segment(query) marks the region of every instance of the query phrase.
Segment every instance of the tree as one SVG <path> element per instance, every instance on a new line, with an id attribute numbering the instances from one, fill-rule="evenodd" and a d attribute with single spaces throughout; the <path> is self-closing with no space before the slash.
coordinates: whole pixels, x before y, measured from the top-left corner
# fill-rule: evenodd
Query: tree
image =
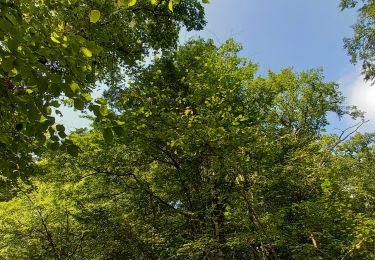
<path id="1" fill-rule="evenodd" d="M 344 39 L 344 45 L 348 52 L 351 58 L 352 63 L 356 64 L 358 61 L 362 61 L 362 71 L 366 80 L 371 80 L 372 82 L 375 78 L 375 33 L 374 29 L 375 25 L 375 5 L 374 1 L 362 0 L 362 3 L 359 9 L 358 8 L 359 16 L 357 22 L 353 25 L 354 33 L 354 37 Z M 348 8 L 353 8 L 357 6 L 359 1 L 351 0 L 341 0 L 340 6 L 341 10 Z"/>
<path id="2" fill-rule="evenodd" d="M 1 166 L 0 171 L 2 175 L 17 175 L 23 163 L 29 161 L 32 152 L 36 155 L 48 139 L 48 147 L 55 150 L 60 148 L 72 154 L 77 154 L 77 149 L 69 139 L 60 145 L 66 136 L 64 126 L 55 124 L 54 114 L 60 114 L 59 107 L 64 99 L 70 100 L 76 109 L 81 110 L 89 109 L 102 116 L 106 115 L 105 102 L 102 100 L 92 101 L 90 95 L 97 81 L 105 81 L 114 84 L 118 81 L 124 69 L 134 66 L 153 50 L 169 50 L 175 47 L 180 27 L 185 26 L 188 30 L 201 29 L 205 22 L 203 8 L 197 0 L 171 1 L 110 1 L 104 0 L 88 1 L 37 1 L 1 0 L 1 6 L 0 29 L 0 144 L 1 148 L 0 157 Z"/>
<path id="3" fill-rule="evenodd" d="M 177 52 L 163 55 L 138 72 L 126 88 L 111 88 L 106 94 L 110 102 L 112 122 L 97 120 L 91 132 L 78 131 L 69 138 L 82 150 L 77 157 L 72 157 L 61 151 L 48 151 L 38 163 L 36 171 L 41 172 L 28 183 L 16 186 L 17 197 L 0 204 L 0 213 L 5 216 L 0 223 L 2 257 L 61 258 L 74 255 L 86 259 L 162 258 L 212 259 L 237 258 L 241 259 L 321 257 L 338 258 L 353 256 L 371 256 L 373 239 L 371 215 L 373 206 L 370 201 L 374 195 L 369 180 L 373 162 L 373 140 L 371 136 L 359 136 L 346 142 L 336 136 L 322 135 L 327 122 L 326 116 L 329 111 L 342 115 L 352 111 L 343 105 L 343 99 L 335 83 L 325 83 L 320 71 L 313 70 L 299 73 L 286 69 L 277 74 L 270 72 L 267 77 L 255 77 L 256 65 L 238 56 L 240 46 L 230 40 L 218 48 L 212 41 L 194 40 L 179 48 Z M 352 189 L 356 202 L 348 194 L 348 189 Z M 353 168 L 357 174 L 350 180 Z"/>
<path id="4" fill-rule="evenodd" d="M 103 139 L 101 131 L 92 131 L 91 133 L 81 132 L 72 135 L 71 138 L 82 150 L 78 157 L 73 157 L 61 151 L 48 152 L 38 164 L 38 174 L 29 178 L 28 182 L 20 181 L 13 186 L 17 196 L 6 202 L 0 203 L 0 212 L 4 216 L 0 221 L 0 257 L 7 259 L 70 259 L 74 258 L 85 259 L 129 259 L 143 257 L 148 259 L 152 257 L 156 258 L 151 249 L 150 237 L 148 237 L 150 225 L 144 222 L 142 216 L 142 196 L 149 197 L 142 190 L 130 188 L 134 185 L 132 180 L 128 181 L 126 174 L 115 175 L 101 170 L 110 170 L 125 159 L 129 163 L 132 154 L 130 149 L 121 144 L 109 146 Z M 118 156 L 118 161 L 114 162 L 112 156 Z"/>
<path id="5" fill-rule="evenodd" d="M 256 66 L 237 56 L 240 47 L 231 40 L 219 48 L 212 43 L 197 40 L 189 43 L 172 56 L 163 57 L 141 73 L 128 88 L 107 93 L 120 115 L 118 120 L 125 123 L 124 134 L 141 155 L 145 156 L 141 162 L 152 162 L 147 173 L 154 172 L 146 187 L 153 187 L 156 194 L 169 204 L 169 209 L 178 204 L 178 212 L 186 221 L 182 226 L 187 228 L 179 232 L 184 234 L 175 250 L 175 256 L 190 258 L 253 257 L 263 255 L 274 259 L 287 248 L 284 244 L 278 248 L 280 232 L 279 221 L 285 209 L 307 198 L 313 198 L 319 194 L 320 183 L 308 181 L 309 175 L 316 173 L 314 168 L 306 172 L 306 165 L 314 165 L 315 153 L 319 158 L 324 156 L 315 143 L 319 141 L 321 132 L 327 124 L 326 116 L 329 111 L 342 115 L 349 112 L 343 105 L 343 99 L 334 83 L 324 83 L 318 70 L 296 74 L 287 69 L 278 74 L 270 73 L 268 78 L 254 78 Z M 176 244 L 175 235 L 163 230 L 158 231 L 164 242 L 173 237 L 171 243 Z"/>

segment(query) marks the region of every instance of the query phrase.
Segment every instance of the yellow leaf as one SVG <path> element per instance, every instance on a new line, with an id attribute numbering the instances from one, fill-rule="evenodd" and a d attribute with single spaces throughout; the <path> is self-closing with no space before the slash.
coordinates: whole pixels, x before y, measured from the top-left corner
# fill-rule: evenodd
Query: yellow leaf
<path id="1" fill-rule="evenodd" d="M 51 36 L 51 40 L 56 43 L 60 43 L 60 41 L 55 38 L 56 37 Z"/>
<path id="2" fill-rule="evenodd" d="M 137 2 L 137 0 L 130 0 L 129 2 L 128 0 L 128 5 L 129 7 L 134 6 Z"/>
<path id="3" fill-rule="evenodd" d="M 55 32 L 54 32 L 52 33 L 51 34 L 50 38 L 53 42 L 57 43 L 61 43 L 60 42 L 57 38 L 61 37 Z"/>
<path id="4" fill-rule="evenodd" d="M 88 48 L 84 47 L 83 48 L 82 46 L 81 51 L 85 56 L 89 58 L 92 57 L 92 53 Z"/>
<path id="5" fill-rule="evenodd" d="M 173 11 L 173 0 L 169 0 L 168 7 L 170 11 Z"/>
<path id="6" fill-rule="evenodd" d="M 151 0 L 151 4 L 156 5 L 158 2 L 158 0 Z"/>
<path id="7" fill-rule="evenodd" d="M 70 87 L 74 94 L 75 93 L 80 89 L 78 88 L 80 88 L 78 84 L 74 82 L 72 83 L 71 83 Z"/>
<path id="8" fill-rule="evenodd" d="M 52 32 L 54 33 L 51 33 L 51 37 L 52 36 L 56 38 L 60 38 L 60 37 L 56 32 Z"/>
<path id="9" fill-rule="evenodd" d="M 101 14 L 99 10 L 91 10 L 89 17 L 90 17 L 90 21 L 91 23 L 95 23 L 99 21 L 100 19 Z"/>

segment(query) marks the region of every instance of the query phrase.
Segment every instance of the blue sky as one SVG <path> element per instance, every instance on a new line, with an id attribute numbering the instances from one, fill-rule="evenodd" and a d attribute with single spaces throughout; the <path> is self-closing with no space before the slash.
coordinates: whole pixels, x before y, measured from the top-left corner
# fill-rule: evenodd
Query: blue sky
<path id="1" fill-rule="evenodd" d="M 243 44 L 244 49 L 243 55 L 260 64 L 262 73 L 268 69 L 277 70 L 284 67 L 292 67 L 299 70 L 323 66 L 328 80 L 335 80 L 342 75 L 350 72 L 354 68 L 348 61 L 341 39 L 352 34 L 351 25 L 356 21 L 355 12 L 350 11 L 340 12 L 338 6 L 339 0 L 230 0 L 211 0 L 210 4 L 206 6 L 206 16 L 208 23 L 204 32 L 182 33 L 182 38 L 194 35 L 200 35 L 206 38 L 212 38 L 220 44 L 230 37 Z"/>
<path id="2" fill-rule="evenodd" d="M 347 104 L 357 106 L 366 113 L 366 119 L 371 120 L 361 128 L 361 132 L 375 132 L 375 86 L 371 87 L 369 83 L 363 82 L 359 65 L 355 66 L 349 62 L 349 58 L 343 46 L 343 37 L 352 37 L 353 33 L 351 26 L 355 23 L 357 16 L 356 10 L 339 11 L 339 0 L 216 0 L 211 0 L 210 4 L 206 6 L 206 17 L 208 24 L 202 32 L 181 32 L 181 42 L 190 37 L 199 36 L 213 39 L 219 44 L 224 42 L 230 36 L 243 45 L 242 55 L 249 58 L 260 66 L 259 73 L 264 76 L 269 69 L 278 72 L 281 68 L 292 67 L 296 72 L 313 68 L 323 68 L 325 80 L 339 82 L 341 90 L 347 98 Z M 335 116 L 329 116 L 331 124 L 329 130 L 333 132 L 335 128 L 344 129 L 354 123 L 348 117 L 339 121 Z"/>
<path id="3" fill-rule="evenodd" d="M 223 43 L 230 36 L 243 45 L 242 55 L 249 58 L 254 62 L 259 64 L 259 74 L 264 75 L 270 69 L 276 72 L 285 67 L 292 67 L 297 71 L 323 67 L 326 81 L 334 81 L 340 83 L 342 91 L 347 98 L 347 104 L 354 105 L 367 112 L 367 117 L 371 122 L 366 124 L 361 131 L 375 132 L 375 93 L 375 86 L 372 87 L 361 79 L 359 66 L 352 65 L 343 47 L 343 37 L 350 37 L 353 33 L 351 26 L 356 20 L 356 10 L 346 10 L 342 12 L 338 8 L 339 0 L 211 0 L 211 4 L 205 5 L 207 25 L 203 31 L 197 32 L 181 31 L 181 44 L 190 37 L 200 36 L 214 39 L 217 44 Z M 88 122 L 77 118 L 77 115 L 67 111 L 63 121 L 71 131 L 73 127 L 81 127 L 86 126 Z M 354 123 L 347 119 L 338 121 L 336 117 L 330 116 L 331 125 L 330 129 L 338 128 L 343 129 Z"/>

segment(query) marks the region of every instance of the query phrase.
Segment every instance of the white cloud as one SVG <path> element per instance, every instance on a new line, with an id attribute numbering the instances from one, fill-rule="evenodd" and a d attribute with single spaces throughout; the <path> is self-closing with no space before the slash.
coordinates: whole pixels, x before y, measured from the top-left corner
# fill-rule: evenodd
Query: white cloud
<path id="1" fill-rule="evenodd" d="M 361 132 L 375 132 L 375 85 L 371 85 L 371 83 L 364 81 L 362 76 L 359 71 L 354 72 L 349 75 L 339 80 L 342 90 L 344 94 L 347 98 L 347 103 L 350 105 L 354 105 L 358 107 L 361 111 L 365 112 L 365 118 L 370 121 L 362 127 Z"/>

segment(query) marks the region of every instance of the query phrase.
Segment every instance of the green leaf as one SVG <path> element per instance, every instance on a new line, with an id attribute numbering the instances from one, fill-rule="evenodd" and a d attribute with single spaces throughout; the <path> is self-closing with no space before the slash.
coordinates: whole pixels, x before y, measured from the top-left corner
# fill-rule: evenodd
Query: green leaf
<path id="1" fill-rule="evenodd" d="M 56 126 L 56 130 L 59 132 L 64 132 L 65 131 L 65 127 L 63 125 L 59 124 L 57 125 Z"/>
<path id="2" fill-rule="evenodd" d="M 8 19 L 13 25 L 17 25 L 18 23 L 16 19 L 12 14 L 6 13 L 5 15 Z"/>
<path id="3" fill-rule="evenodd" d="M 116 135 L 120 137 L 125 136 L 125 132 L 123 127 L 119 126 L 115 126 L 113 129 Z"/>
<path id="4" fill-rule="evenodd" d="M 1 64 L 1 66 L 5 72 L 8 72 L 12 70 L 14 66 L 13 64 L 14 60 L 14 58 L 10 57 L 5 59 L 4 59 Z"/>
<path id="5" fill-rule="evenodd" d="M 91 10 L 89 17 L 90 17 L 90 21 L 91 23 L 95 23 L 99 21 L 101 16 L 101 14 L 99 10 Z"/>
<path id="6" fill-rule="evenodd" d="M 59 137 L 55 135 L 52 135 L 50 138 L 50 140 L 57 142 L 59 141 Z"/>
<path id="7" fill-rule="evenodd" d="M 248 117 L 243 115 L 240 115 L 237 117 L 238 121 L 242 122 L 248 120 Z"/>
<path id="8" fill-rule="evenodd" d="M 18 70 L 15 68 L 14 68 L 10 71 L 9 75 L 12 77 L 16 76 L 17 74 L 18 76 Z"/>
<path id="9" fill-rule="evenodd" d="M 59 102 L 55 100 L 51 102 L 50 105 L 57 108 L 58 107 L 60 106 Z"/>
<path id="10" fill-rule="evenodd" d="M 92 53 L 88 48 L 84 47 L 83 48 L 82 46 L 81 51 L 84 55 L 85 56 L 89 58 L 92 57 Z"/>
<path id="11" fill-rule="evenodd" d="M 116 123 L 118 126 L 121 126 L 125 124 L 125 122 L 117 120 Z"/>
<path id="12" fill-rule="evenodd" d="M 57 151 L 59 148 L 60 144 L 57 142 L 52 142 L 47 144 L 47 148 L 48 148 L 53 151 Z"/>
<path id="13" fill-rule="evenodd" d="M 99 98 L 95 100 L 95 102 L 102 105 L 106 105 L 107 103 L 107 101 L 106 100 L 102 98 Z"/>
<path id="14" fill-rule="evenodd" d="M 6 44 L 8 47 L 10 51 L 15 52 L 16 52 L 18 48 L 18 44 L 15 40 L 11 39 L 9 39 Z"/>
<path id="15" fill-rule="evenodd" d="M 81 96 L 87 101 L 85 102 L 89 102 L 93 99 L 92 98 L 89 94 L 85 93 L 84 94 L 83 92 Z"/>
<path id="16" fill-rule="evenodd" d="M 39 142 L 40 143 L 44 144 L 46 141 L 46 137 L 44 133 L 43 135 L 43 131 L 41 132 L 37 130 L 39 132 L 36 132 L 36 136 L 35 136 Z"/>
<path id="17" fill-rule="evenodd" d="M 74 108 L 78 110 L 83 110 L 84 108 L 84 102 L 80 99 L 75 99 L 74 102 Z"/>
<path id="18" fill-rule="evenodd" d="M 158 1 L 159 0 L 151 0 L 151 4 L 156 5 L 157 5 Z"/>
<path id="19" fill-rule="evenodd" d="M 137 2 L 137 0 L 117 0 L 117 6 L 120 7 L 126 6 L 130 7 L 134 6 Z"/>
<path id="20" fill-rule="evenodd" d="M 67 136 L 64 131 L 59 131 L 58 133 L 59 137 L 63 139 L 67 137 Z"/>
<path id="21" fill-rule="evenodd" d="M 114 136 L 113 133 L 113 132 L 111 128 L 106 128 L 105 130 L 104 128 L 103 135 L 104 139 L 106 142 L 110 142 L 112 141 Z"/>
<path id="22" fill-rule="evenodd" d="M 67 152 L 72 156 L 77 157 L 79 153 L 79 147 L 73 144 L 69 144 L 66 148 Z"/>
<path id="23" fill-rule="evenodd" d="M 60 116 L 63 116 L 62 112 L 59 110 L 55 110 L 55 113 Z"/>
<path id="24" fill-rule="evenodd" d="M 11 144 L 11 140 L 8 136 L 4 135 L 0 135 L 0 143 L 2 143 L 6 145 L 10 145 Z"/>
<path id="25" fill-rule="evenodd" d="M 209 0 L 202 0 L 203 3 L 208 4 L 209 4 Z"/>
<path id="26" fill-rule="evenodd" d="M 118 0 L 117 3 L 117 7 L 121 7 L 126 5 L 125 0 Z"/>
<path id="27" fill-rule="evenodd" d="M 104 117 L 108 115 L 109 113 L 109 111 L 107 107 L 105 106 L 101 106 L 99 109 L 99 111 L 100 115 Z"/>
<path id="28" fill-rule="evenodd" d="M 80 88 L 78 84 L 74 82 L 72 83 L 71 83 L 70 87 L 74 94 L 75 93 L 80 89 Z"/>

